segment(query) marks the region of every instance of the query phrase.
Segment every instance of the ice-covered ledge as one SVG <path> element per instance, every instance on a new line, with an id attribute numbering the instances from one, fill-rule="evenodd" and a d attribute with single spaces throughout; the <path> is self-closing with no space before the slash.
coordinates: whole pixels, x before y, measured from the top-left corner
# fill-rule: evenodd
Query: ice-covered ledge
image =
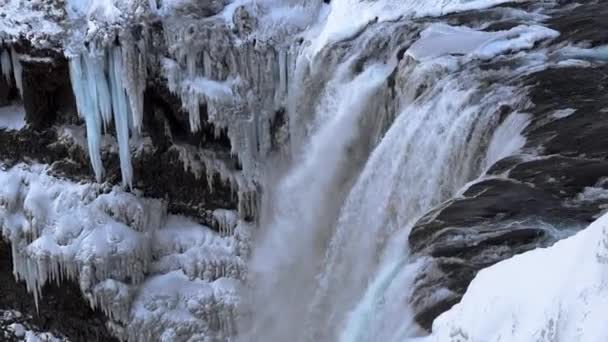
<path id="1" fill-rule="evenodd" d="M 2 237 L 11 243 L 15 277 L 24 281 L 38 302 L 45 294 L 40 292 L 45 283 L 70 279 L 78 282 L 83 295 L 93 307 L 99 307 L 109 318 L 109 325 L 118 337 L 133 340 L 141 340 L 142 336 L 178 336 L 203 333 L 213 336 L 231 336 L 234 332 L 234 316 L 239 299 L 237 290 L 245 274 L 244 263 L 249 251 L 249 226 L 237 219 L 237 214 L 218 210 L 217 215 L 223 226 L 221 235 L 184 217 L 167 215 L 162 201 L 143 198 L 103 184 L 75 183 L 50 176 L 46 166 L 19 164 L 0 173 L 0 192 Z"/>

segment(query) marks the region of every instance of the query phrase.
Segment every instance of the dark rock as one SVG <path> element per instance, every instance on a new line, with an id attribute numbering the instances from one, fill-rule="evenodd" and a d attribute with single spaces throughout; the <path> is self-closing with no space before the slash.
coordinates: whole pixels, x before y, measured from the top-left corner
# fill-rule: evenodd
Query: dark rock
<path id="1" fill-rule="evenodd" d="M 76 117 L 75 101 L 73 95 L 69 78 L 68 62 L 64 58 L 60 58 L 41 62 L 36 60 L 21 62 L 23 69 L 22 75 L 23 89 L 23 103 L 26 113 L 26 120 L 30 127 L 37 129 L 47 128 L 58 122 L 71 122 L 75 121 Z M 57 120 L 60 116 L 62 120 Z"/>
<path id="2" fill-rule="evenodd" d="M 562 33 L 558 39 L 561 42 L 575 43 L 586 42 L 593 46 L 603 45 L 608 43 L 608 21 L 605 19 L 608 18 L 608 7 L 604 1 L 595 1 L 591 1 L 579 2 L 574 6 L 557 11 L 547 23 L 550 27 Z"/>

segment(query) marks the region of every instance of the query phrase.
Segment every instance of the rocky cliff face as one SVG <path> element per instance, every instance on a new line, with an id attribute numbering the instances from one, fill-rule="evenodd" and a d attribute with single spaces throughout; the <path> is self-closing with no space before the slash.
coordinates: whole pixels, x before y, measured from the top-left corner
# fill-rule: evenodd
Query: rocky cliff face
<path id="1" fill-rule="evenodd" d="M 447 5 L 387 14 L 373 5 L 362 9 L 379 16 L 336 28 L 338 8 L 321 1 L 181 1 L 33 2 L 7 0 L 0 12 L 1 61 L 0 106 L 11 105 L 23 113 L 26 125 L 0 128 L 0 227 L 1 310 L 14 309 L 25 314 L 19 321 L 76 341 L 224 341 L 236 335 L 238 317 L 245 317 L 254 340 L 278 340 L 309 324 L 317 341 L 335 340 L 349 312 L 364 309 L 367 283 L 376 284 L 374 275 L 388 273 L 413 289 L 390 289 L 390 294 L 411 303 L 417 324 L 430 331 L 433 320 L 460 300 L 477 271 L 528 250 L 548 246 L 586 226 L 605 210 L 608 166 L 601 116 L 608 109 L 605 20 L 608 8 L 601 0 L 578 5 L 565 1 L 536 3 L 497 1 L 474 11 L 456 0 Z M 278 248 L 297 238 L 288 255 L 258 260 L 264 251 L 254 254 L 252 277 L 270 275 L 248 307 L 242 301 L 253 226 L 281 230 L 286 222 L 294 229 L 259 244 Z M 380 268 L 379 257 L 409 227 L 412 232 L 398 243 L 417 267 L 413 278 Z M 256 325 L 289 321 L 279 329 L 259 332 Z M 379 338 L 374 328 L 396 331 L 370 322 L 368 341 Z M 284 291 L 270 286 L 277 282 L 296 285 Z M 296 298 L 293 309 L 275 313 Z M 317 153 L 300 157 L 306 147 Z M 355 11 L 366 2 L 349 3 Z M 377 315 L 397 313 L 389 307 Z"/>

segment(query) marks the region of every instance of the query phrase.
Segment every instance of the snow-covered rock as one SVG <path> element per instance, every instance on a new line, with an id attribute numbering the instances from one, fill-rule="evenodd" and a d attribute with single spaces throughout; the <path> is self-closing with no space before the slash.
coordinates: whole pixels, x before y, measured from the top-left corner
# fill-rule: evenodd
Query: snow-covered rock
<path id="1" fill-rule="evenodd" d="M 514 257 L 481 271 L 471 283 L 461 302 L 435 320 L 433 327 L 433 335 L 424 341 L 448 342 L 496 342 L 500 341 L 521 342 L 545 341 L 560 342 L 596 342 L 605 341 L 608 334 L 608 327 L 605 323 L 605 314 L 608 308 L 608 215 L 603 215 L 583 231 L 548 248 L 537 249 Z"/>
<path id="2" fill-rule="evenodd" d="M 3 238 L 11 242 L 15 276 L 25 282 L 37 301 L 45 294 L 40 292 L 45 283 L 69 278 L 77 281 L 83 294 L 93 307 L 99 307 L 110 318 L 110 326 L 118 336 L 134 341 L 144 341 L 161 336 L 177 334 L 173 341 L 186 341 L 191 335 L 212 334 L 226 337 L 234 334 L 236 306 L 239 300 L 238 289 L 245 274 L 244 261 L 248 254 L 248 224 L 238 222 L 236 214 L 228 211 L 218 211 L 216 215 L 225 227 L 223 236 L 184 217 L 167 216 L 164 202 L 153 199 L 146 199 L 103 184 L 78 184 L 50 176 L 45 166 L 20 164 L 8 170 L 0 172 L 0 224 Z M 175 312 L 159 309 L 171 306 Z"/>

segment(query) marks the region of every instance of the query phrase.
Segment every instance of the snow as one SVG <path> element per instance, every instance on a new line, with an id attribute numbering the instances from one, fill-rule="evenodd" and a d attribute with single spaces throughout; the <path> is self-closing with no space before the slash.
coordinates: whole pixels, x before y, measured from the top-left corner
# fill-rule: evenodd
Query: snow
<path id="1" fill-rule="evenodd" d="M 25 127 L 26 123 L 25 118 L 25 110 L 22 104 L 14 104 L 12 105 L 0 107 L 0 129 L 13 130 L 19 130 Z"/>
<path id="2" fill-rule="evenodd" d="M 41 287 L 48 281 L 59 281 L 62 277 L 79 278 L 84 292 L 91 290 L 86 286 L 107 278 L 128 279 L 136 283 L 141 281 L 148 266 L 150 251 L 150 232 L 161 226 L 163 213 L 162 202 L 140 199 L 115 189 L 107 194 L 101 186 L 84 184 L 75 184 L 49 177 L 42 166 L 28 167 L 21 164 L 0 174 L 0 184 L 4 184 L 0 202 L 5 203 L 1 210 L 2 234 L 12 245 L 15 277 L 25 280 L 28 289 L 38 302 Z"/>
<path id="3" fill-rule="evenodd" d="M 317 37 L 312 40 L 311 53 L 315 56 L 322 48 L 333 43 L 347 39 L 354 36 L 366 28 L 370 24 L 395 20 L 404 17 L 415 17 L 438 16 L 456 12 L 487 8 L 510 1 L 507 0 L 396 0 L 374 1 L 345 0 L 335 0 L 330 3 L 331 9 L 323 28 Z"/>
<path id="4" fill-rule="evenodd" d="M 608 45 L 603 45 L 592 48 L 585 48 L 570 46 L 564 48 L 560 51 L 561 55 L 565 58 L 585 60 L 603 62 L 608 62 Z"/>
<path id="5" fill-rule="evenodd" d="M 457 27 L 441 23 L 431 25 L 420 34 L 420 38 L 408 49 L 407 53 L 417 60 L 423 61 L 450 54 L 461 55 L 466 55 L 472 58 L 489 59 L 506 52 L 532 48 L 537 41 L 558 37 L 558 32 L 539 25 L 521 25 L 505 31 L 489 32 L 480 31 L 463 26 Z"/>
<path id="6" fill-rule="evenodd" d="M 183 216 L 167 215 L 165 205 L 159 200 L 138 197 L 117 187 L 111 188 L 102 184 L 79 184 L 49 176 L 46 166 L 19 164 L 8 170 L 0 172 L 0 224 L 3 238 L 11 242 L 15 277 L 24 281 L 37 302 L 43 294 L 40 289 L 49 281 L 61 282 L 65 277 L 77 281 L 84 296 L 92 306 L 101 309 L 108 317 L 115 334 L 133 341 L 148 341 L 147 337 L 188 331 L 193 335 L 204 333 L 216 336 L 232 336 L 235 330 L 234 322 L 240 284 L 245 276 L 245 259 L 249 252 L 249 226 L 236 218 L 236 212 L 218 209 L 214 215 L 224 226 L 222 235 Z"/>
<path id="7" fill-rule="evenodd" d="M 451 341 L 490 342 L 506 341 L 515 342 L 530 342 L 543 341 L 566 342 L 574 341 L 587 342 L 605 341 L 608 337 L 608 327 L 605 323 L 605 313 L 608 309 L 608 215 L 604 215 L 591 224 L 588 228 L 569 238 L 558 242 L 552 247 L 534 250 L 514 257 L 481 271 L 471 283 L 462 301 L 433 322 L 433 335 L 423 341 Z"/>
<path id="8" fill-rule="evenodd" d="M 57 40 L 59 35 L 63 33 L 63 29 L 59 23 L 62 18 L 62 9 L 58 2 L 50 1 L 9 0 L 0 0 L 0 40 L 5 40 L 9 42 L 14 41 L 23 36 L 35 46 L 50 47 Z"/>

